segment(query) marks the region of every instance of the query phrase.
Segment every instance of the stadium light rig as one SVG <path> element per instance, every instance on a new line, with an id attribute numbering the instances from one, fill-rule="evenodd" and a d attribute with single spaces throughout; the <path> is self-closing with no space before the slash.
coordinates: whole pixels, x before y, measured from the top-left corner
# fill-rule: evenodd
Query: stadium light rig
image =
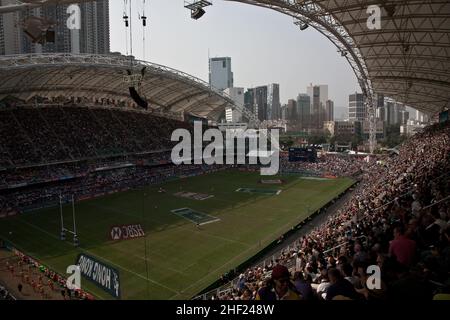
<path id="1" fill-rule="evenodd" d="M 295 20 L 294 23 L 295 25 L 299 26 L 300 30 L 303 31 L 307 29 L 308 27 L 309 29 L 309 25 L 301 20 L 297 19 L 299 20 Z"/>
<path id="2" fill-rule="evenodd" d="M 203 0 L 189 1 L 185 0 L 184 2 L 184 6 L 185 8 L 190 10 L 191 12 L 191 18 L 195 20 L 197 20 L 201 18 L 201 17 L 207 12 L 203 9 L 208 6 L 210 6 L 213 4 L 209 1 Z"/>

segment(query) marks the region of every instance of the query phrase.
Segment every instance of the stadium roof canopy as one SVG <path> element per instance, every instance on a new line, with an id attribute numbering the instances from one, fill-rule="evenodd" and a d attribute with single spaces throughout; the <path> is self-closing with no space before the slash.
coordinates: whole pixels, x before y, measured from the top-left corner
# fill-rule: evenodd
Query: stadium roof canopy
<path id="1" fill-rule="evenodd" d="M 128 77 L 128 69 L 135 75 L 140 76 L 142 69 L 146 66 L 144 76 L 140 82 L 139 91 L 140 95 L 146 99 L 150 107 L 162 112 L 179 114 L 185 112 L 216 121 L 224 112 L 225 107 L 233 105 L 233 101 L 223 93 L 211 87 L 204 81 L 179 71 L 160 65 L 139 61 L 120 55 L 58 54 L 33 54 L 29 55 L 0 56 L 0 100 L 8 96 L 15 97 L 26 101 L 35 96 L 51 97 L 66 96 L 70 97 L 107 98 L 123 101 L 132 101 L 129 90 L 129 85 L 125 82 Z"/>
<path id="2" fill-rule="evenodd" d="M 281 0 L 227 0 L 255 5 L 272 9 L 293 16 L 298 24 L 302 23 L 311 25 L 332 40 L 342 54 L 351 63 L 363 90 L 367 89 L 375 93 L 379 93 L 428 113 L 434 114 L 450 106 L 450 1 L 445 0 Z M 373 11 L 368 9 L 372 5 L 379 5 L 381 16 L 381 28 L 371 30 L 368 26 L 368 19 Z M 366 83 L 365 89 L 361 81 Z"/>

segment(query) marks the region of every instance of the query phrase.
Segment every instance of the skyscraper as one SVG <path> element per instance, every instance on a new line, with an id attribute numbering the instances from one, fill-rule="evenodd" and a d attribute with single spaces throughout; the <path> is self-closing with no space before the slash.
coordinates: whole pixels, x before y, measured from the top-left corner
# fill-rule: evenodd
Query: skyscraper
<path id="1" fill-rule="evenodd" d="M 362 93 L 356 93 L 355 91 L 355 94 L 350 94 L 349 97 L 349 120 L 353 120 L 362 121 L 367 119 L 367 113 L 364 102 L 364 97 Z"/>
<path id="2" fill-rule="evenodd" d="M 291 120 L 289 119 L 288 110 L 288 105 L 285 104 L 281 106 L 281 119 L 284 120 Z"/>
<path id="3" fill-rule="evenodd" d="M 395 102 L 391 101 L 387 101 L 385 107 L 385 116 L 384 120 L 385 120 L 387 126 L 389 126 L 395 124 Z"/>
<path id="4" fill-rule="evenodd" d="M 279 95 L 279 84 L 272 84 L 265 86 L 261 86 L 254 88 L 249 88 L 246 92 L 244 96 L 244 103 L 245 107 L 254 113 L 260 121 L 271 120 L 276 120 L 280 119 L 281 115 L 281 105 Z"/>
<path id="5" fill-rule="evenodd" d="M 19 13 L 14 13 L 0 14 L 0 55 L 10 55 L 20 53 L 21 43 L 21 34 L 20 29 L 16 26 L 16 22 L 19 18 Z M 8 5 L 16 3 L 14 0 L 0 0 L 0 5 Z"/>
<path id="6" fill-rule="evenodd" d="M 288 100 L 287 111 L 287 115 L 288 119 L 286 120 L 290 120 L 291 123 L 297 123 L 298 118 L 297 109 L 297 104 L 296 100 L 292 99 L 290 99 Z"/>
<path id="7" fill-rule="evenodd" d="M 215 58 L 209 58 L 209 84 L 213 87 L 219 90 L 224 90 L 227 88 L 232 88 L 234 83 L 233 77 L 233 73 L 231 67 L 231 57 L 217 57 Z"/>
<path id="8" fill-rule="evenodd" d="M 81 25 L 82 29 L 80 33 L 80 52 L 99 53 L 109 53 L 110 49 L 109 19 L 109 0 L 97 1 L 93 2 L 85 2 L 80 5 L 82 13 L 82 23 Z"/>
<path id="9" fill-rule="evenodd" d="M 320 103 L 320 87 L 316 86 L 314 87 L 308 88 L 308 93 L 310 97 L 311 101 L 311 121 L 312 127 L 317 128 L 320 126 L 320 120 L 322 111 L 322 107 Z"/>
<path id="10" fill-rule="evenodd" d="M 390 99 L 386 101 L 385 108 L 384 116 L 385 116 L 384 120 L 387 126 L 398 125 L 402 125 L 406 124 L 409 119 L 410 114 L 407 110 L 405 105 L 401 103 L 398 103 Z"/>
<path id="11" fill-rule="evenodd" d="M 308 128 L 310 125 L 310 117 L 311 99 L 309 95 L 305 94 L 299 94 L 297 98 L 297 117 L 298 123 L 302 129 Z"/>
<path id="12" fill-rule="evenodd" d="M 375 97 L 374 102 L 376 105 L 376 117 L 378 120 L 385 121 L 386 110 L 385 103 L 384 95 L 382 94 L 375 94 Z"/>
<path id="13" fill-rule="evenodd" d="M 413 109 L 409 111 L 412 119 L 421 123 L 429 122 L 428 121 L 428 116 L 426 114 L 414 109 Z"/>
<path id="14" fill-rule="evenodd" d="M 279 84 L 269 84 L 267 88 L 268 88 L 267 99 L 268 99 L 267 104 L 267 119 L 270 120 L 278 120 L 280 117 L 280 110 L 281 106 L 280 99 L 280 88 Z"/>
<path id="15" fill-rule="evenodd" d="M 318 101 L 324 108 L 326 103 L 326 102 L 328 99 L 328 85 L 313 85 L 311 82 L 310 86 L 307 87 L 307 93 L 311 98 L 313 95 L 314 89 L 316 89 L 316 91 L 318 94 Z"/>
<path id="16" fill-rule="evenodd" d="M 334 119 L 334 102 L 331 100 L 327 100 L 326 103 L 326 110 L 325 121 L 333 121 Z"/>
<path id="17" fill-rule="evenodd" d="M 259 120 L 262 121 L 269 120 L 268 117 L 268 113 L 267 111 L 268 107 L 267 103 L 268 101 L 267 96 L 268 98 L 268 87 L 266 86 L 255 87 L 255 89 L 254 104 L 256 113 Z"/>
<path id="18" fill-rule="evenodd" d="M 62 52 L 63 53 L 91 53 L 106 54 L 110 52 L 109 7 L 109 0 L 96 0 L 98 1 L 86 2 L 79 4 L 81 15 L 81 30 L 71 30 L 67 28 L 67 20 L 70 16 L 67 12 L 68 5 L 47 5 L 41 8 L 29 9 L 0 15 L 0 54 L 4 55 L 13 54 Z M 30 38 L 26 35 L 20 24 L 31 17 L 43 18 L 56 23 L 54 28 L 55 36 L 54 42 L 48 42 L 42 45 L 37 43 L 33 43 Z M 4 5 L 15 3 L 13 0 L 0 0 L 1 4 Z"/>
<path id="19" fill-rule="evenodd" d="M 410 113 L 405 109 L 404 110 L 400 110 L 399 118 L 401 126 L 402 125 L 406 125 L 410 117 Z"/>
<path id="20" fill-rule="evenodd" d="M 244 94 L 244 107 L 250 111 L 254 113 L 255 113 L 254 107 L 254 103 L 255 89 L 251 88 L 249 88 Z"/>
<path id="21" fill-rule="evenodd" d="M 237 105 L 244 106 L 244 88 L 228 88 L 223 91 L 231 97 L 231 98 Z M 228 122 L 241 122 L 242 120 L 242 113 L 236 110 L 230 109 L 232 108 L 228 108 L 225 110 L 226 120 Z"/>
<path id="22" fill-rule="evenodd" d="M 319 129 L 323 128 L 323 123 L 325 120 L 325 113 L 326 102 L 328 99 L 328 85 L 314 85 L 310 84 L 307 88 L 307 93 L 311 100 L 311 124 L 314 129 Z"/>

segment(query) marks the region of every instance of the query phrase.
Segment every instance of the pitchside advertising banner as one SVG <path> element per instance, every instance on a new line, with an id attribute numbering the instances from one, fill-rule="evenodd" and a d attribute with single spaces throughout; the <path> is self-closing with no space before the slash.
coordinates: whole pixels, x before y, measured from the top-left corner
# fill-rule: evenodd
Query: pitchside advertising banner
<path id="1" fill-rule="evenodd" d="M 81 275 L 85 278 L 92 282 L 99 287 L 110 294 L 115 298 L 120 299 L 120 283 L 119 272 L 115 269 L 111 267 L 91 256 L 84 254 L 80 254 L 77 259 L 76 263 L 80 268 Z"/>
<path id="2" fill-rule="evenodd" d="M 111 227 L 110 234 L 110 239 L 113 240 L 125 240 L 137 238 L 142 237 L 146 236 L 145 235 L 144 229 L 142 228 L 141 224 L 131 224 L 129 225 L 125 225 L 115 226 Z"/>

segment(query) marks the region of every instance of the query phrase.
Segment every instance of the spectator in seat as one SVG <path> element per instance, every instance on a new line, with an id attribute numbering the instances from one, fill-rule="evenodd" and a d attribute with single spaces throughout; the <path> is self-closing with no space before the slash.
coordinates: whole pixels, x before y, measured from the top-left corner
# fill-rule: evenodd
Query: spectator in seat
<path id="1" fill-rule="evenodd" d="M 407 238 L 404 234 L 405 232 L 403 226 L 399 226 L 394 228 L 394 240 L 390 241 L 389 251 L 389 255 L 395 257 L 399 263 L 405 266 L 410 266 L 414 258 L 416 247 L 416 243 L 412 240 Z"/>
<path id="2" fill-rule="evenodd" d="M 350 282 L 353 286 L 357 285 L 359 283 L 359 279 L 353 275 L 353 267 L 348 263 L 342 264 L 341 271 L 344 276 L 344 280 L 345 279 Z"/>
<path id="3" fill-rule="evenodd" d="M 331 284 L 328 278 L 328 276 L 321 278 L 320 283 L 317 287 L 316 291 L 319 297 L 325 300 L 327 297 L 327 291 Z"/>
<path id="4" fill-rule="evenodd" d="M 310 283 L 306 281 L 302 273 L 297 271 L 294 275 L 294 284 L 297 290 L 301 295 L 304 301 L 305 300 L 312 300 L 314 296 L 312 287 Z"/>
<path id="5" fill-rule="evenodd" d="M 418 278 L 407 269 L 404 265 L 398 264 L 396 270 L 395 269 L 397 280 L 391 284 L 388 292 L 388 296 L 389 300 L 416 301 L 425 301 L 433 299 L 432 292 L 431 288 L 430 283 L 424 281 Z"/>
<path id="6" fill-rule="evenodd" d="M 274 292 L 273 286 L 273 282 L 269 279 L 264 282 L 264 283 L 258 290 L 256 295 L 255 300 L 270 301 L 276 300 L 276 296 Z"/>
<path id="7" fill-rule="evenodd" d="M 367 256 L 368 255 L 364 252 L 360 243 L 356 243 L 354 247 L 355 254 L 354 255 L 354 261 L 363 262 L 366 260 Z"/>
<path id="8" fill-rule="evenodd" d="M 280 265 L 276 265 L 272 270 L 271 278 L 269 282 L 266 286 L 259 290 L 256 300 L 300 300 L 301 298 L 300 294 L 296 291 L 295 287 L 290 280 L 290 273 L 288 269 L 284 266 Z"/>
<path id="9" fill-rule="evenodd" d="M 411 211 L 413 215 L 413 216 L 418 217 L 422 208 L 422 206 L 419 201 L 417 193 L 416 193 L 412 195 L 413 201 L 411 205 Z"/>
<path id="10" fill-rule="evenodd" d="M 342 276 L 341 272 L 334 268 L 328 269 L 328 276 L 330 280 L 331 285 L 328 287 L 327 291 L 326 300 L 333 300 L 336 296 L 341 296 L 355 300 L 360 299 L 352 284 Z"/>

